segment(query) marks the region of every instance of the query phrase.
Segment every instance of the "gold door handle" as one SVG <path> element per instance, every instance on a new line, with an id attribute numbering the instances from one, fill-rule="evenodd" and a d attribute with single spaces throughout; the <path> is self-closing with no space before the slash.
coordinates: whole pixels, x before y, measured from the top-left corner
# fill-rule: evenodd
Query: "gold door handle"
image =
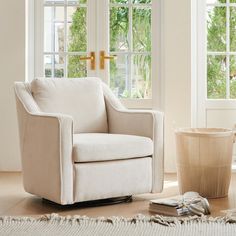
<path id="1" fill-rule="evenodd" d="M 112 59 L 116 59 L 117 57 L 117 55 L 109 56 L 110 55 L 105 55 L 105 51 L 100 51 L 100 69 L 103 69 L 101 70 L 105 69 L 105 60 L 107 59 L 111 60 Z"/>
<path id="2" fill-rule="evenodd" d="M 83 57 L 78 58 L 83 61 L 86 60 L 90 60 L 90 64 L 91 62 L 90 66 L 91 70 L 95 70 L 96 66 L 94 65 L 96 65 L 96 61 L 95 52 L 91 52 L 90 55 L 91 56 Z"/>

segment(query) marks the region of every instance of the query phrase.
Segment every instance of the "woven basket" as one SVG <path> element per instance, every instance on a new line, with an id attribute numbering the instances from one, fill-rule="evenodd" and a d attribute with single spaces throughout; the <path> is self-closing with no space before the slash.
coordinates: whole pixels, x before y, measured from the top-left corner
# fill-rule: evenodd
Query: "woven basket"
<path id="1" fill-rule="evenodd" d="M 177 171 L 180 193 L 182 194 L 188 191 L 197 191 L 201 196 L 209 198 L 218 198 L 227 196 L 231 177 L 231 171 L 233 148 L 234 138 L 234 134 L 232 130 L 219 128 L 207 128 L 195 129 L 188 128 L 184 129 L 180 129 L 175 131 L 176 137 L 177 159 Z"/>

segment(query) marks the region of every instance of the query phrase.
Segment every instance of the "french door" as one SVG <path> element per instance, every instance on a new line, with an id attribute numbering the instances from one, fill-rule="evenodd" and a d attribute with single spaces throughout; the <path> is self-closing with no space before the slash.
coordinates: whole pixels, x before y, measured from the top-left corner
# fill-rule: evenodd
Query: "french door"
<path id="1" fill-rule="evenodd" d="M 221 127 L 233 129 L 236 124 L 236 39 L 235 29 L 236 25 L 236 5 L 234 0 L 200 0 L 197 2 L 198 10 L 198 62 L 199 66 L 198 73 L 198 77 L 197 118 L 196 126 L 201 127 Z M 234 169 L 236 169 L 236 147 L 234 144 Z"/>
<path id="2" fill-rule="evenodd" d="M 236 10 L 236 5 L 233 0 L 202 0 L 198 2 L 199 17 L 198 21 L 199 25 L 199 65 L 198 98 L 198 126 L 213 127 L 220 127 L 233 128 L 236 123 L 236 46 L 235 42 Z"/>
<path id="3" fill-rule="evenodd" d="M 153 102 L 153 95 L 158 96 L 159 73 L 158 68 L 158 59 L 160 42 L 159 31 L 159 5 L 158 0 L 39 0 L 35 2 L 34 10 L 35 12 L 35 41 L 35 63 L 34 77 L 62 77 L 71 78 L 91 76 L 95 76 L 99 77 L 108 84 L 115 94 L 129 107 L 134 107 L 152 108 Z"/>

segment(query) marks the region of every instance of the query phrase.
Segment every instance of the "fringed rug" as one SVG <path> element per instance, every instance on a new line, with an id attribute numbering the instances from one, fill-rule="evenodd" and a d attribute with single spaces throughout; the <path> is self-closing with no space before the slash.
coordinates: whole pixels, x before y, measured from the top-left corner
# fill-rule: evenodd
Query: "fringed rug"
<path id="1" fill-rule="evenodd" d="M 191 217 L 185 218 L 165 217 L 156 215 L 156 216 L 147 217 L 142 215 L 138 215 L 133 218 L 114 217 L 106 218 L 101 217 L 97 218 L 89 218 L 85 216 L 67 216 L 65 217 L 55 214 L 46 215 L 36 219 L 29 217 L 0 217 L 0 235 L 21 236 L 36 236 L 40 235 L 47 236 L 69 236 L 76 235 L 83 236 L 85 235 L 90 236 L 99 235 L 103 236 L 124 235 L 132 236 L 141 235 L 145 235 L 149 236 L 156 235 L 167 235 L 182 236 L 186 235 L 190 236 L 200 236 L 211 235 L 215 236 L 222 235 L 227 236 L 229 235 L 236 236 L 236 217 L 232 216 L 228 216 L 215 218 L 207 217 Z"/>

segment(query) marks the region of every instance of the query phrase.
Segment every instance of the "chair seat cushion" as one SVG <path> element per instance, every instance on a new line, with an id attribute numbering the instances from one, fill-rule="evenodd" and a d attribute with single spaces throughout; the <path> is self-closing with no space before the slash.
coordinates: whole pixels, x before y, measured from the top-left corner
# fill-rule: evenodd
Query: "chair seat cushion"
<path id="1" fill-rule="evenodd" d="M 153 143 L 151 139 L 146 137 L 130 135 L 113 134 L 103 133 L 83 133 L 79 134 L 74 134 L 73 158 L 74 162 L 89 162 L 104 161 L 126 159 L 150 156 L 153 154 Z"/>

